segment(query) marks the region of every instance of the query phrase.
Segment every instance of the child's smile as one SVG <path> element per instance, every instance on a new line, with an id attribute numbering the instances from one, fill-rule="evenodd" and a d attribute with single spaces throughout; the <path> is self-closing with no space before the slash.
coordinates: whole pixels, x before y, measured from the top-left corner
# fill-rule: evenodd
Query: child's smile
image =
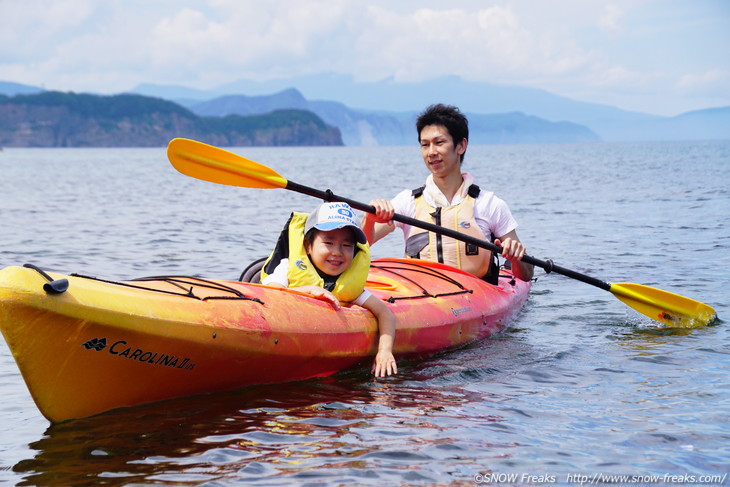
<path id="1" fill-rule="evenodd" d="M 306 250 L 313 264 L 322 272 L 331 276 L 337 276 L 343 273 L 351 264 L 354 257 L 355 244 L 352 229 L 345 227 L 339 229 L 328 231 L 318 231 L 314 237 L 311 244 Z"/>

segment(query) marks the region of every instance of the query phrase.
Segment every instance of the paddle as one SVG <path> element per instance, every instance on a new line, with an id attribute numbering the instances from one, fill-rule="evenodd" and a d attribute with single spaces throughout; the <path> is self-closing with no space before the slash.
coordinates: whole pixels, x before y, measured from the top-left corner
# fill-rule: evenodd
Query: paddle
<path id="1" fill-rule="evenodd" d="M 322 191 L 289 181 L 270 168 L 228 151 L 193 140 L 177 138 L 168 144 L 168 157 L 173 166 L 183 174 L 199 179 L 226 185 L 266 189 L 281 188 L 312 196 L 327 201 L 339 201 L 347 203 L 352 207 L 365 212 L 375 213 L 375 207 L 333 194 L 330 190 Z M 609 283 L 554 264 L 551 260 L 544 261 L 525 254 L 522 261 L 543 268 L 547 273 L 555 272 L 613 293 L 619 300 L 648 317 L 671 327 L 691 327 L 704 325 L 713 321 L 716 316 L 714 309 L 703 303 L 679 295 L 642 285 L 629 283 Z M 393 220 L 479 246 L 494 252 L 501 254 L 502 248 L 490 242 L 479 239 L 442 227 L 401 215 L 395 213 Z"/>

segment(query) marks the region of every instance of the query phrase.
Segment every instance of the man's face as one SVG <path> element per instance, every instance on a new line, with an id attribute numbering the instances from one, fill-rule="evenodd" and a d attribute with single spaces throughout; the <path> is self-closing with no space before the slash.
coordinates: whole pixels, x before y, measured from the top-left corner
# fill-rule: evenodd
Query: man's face
<path id="1" fill-rule="evenodd" d="M 454 145 L 453 139 L 444 125 L 427 125 L 422 130 L 420 136 L 420 141 L 422 156 L 427 168 L 436 177 L 443 177 L 455 171 L 460 172 L 461 160 L 461 156 L 465 151 L 467 142 L 465 138 L 459 145 Z"/>

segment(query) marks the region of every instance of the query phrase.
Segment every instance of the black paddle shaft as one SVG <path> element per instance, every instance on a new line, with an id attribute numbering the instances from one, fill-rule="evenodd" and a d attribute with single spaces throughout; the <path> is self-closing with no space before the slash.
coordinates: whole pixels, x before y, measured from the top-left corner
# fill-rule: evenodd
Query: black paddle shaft
<path id="1" fill-rule="evenodd" d="M 393 217 L 395 221 L 443 235 L 501 254 L 503 249 L 499 246 L 487 241 L 463 234 L 447 228 L 405 216 L 396 213 Z M 522 261 L 542 268 L 548 273 L 554 272 L 597 287 L 610 292 L 611 285 L 606 282 L 554 264 L 552 260 L 541 260 L 528 255 L 523 255 Z M 334 201 L 343 202 L 358 210 L 373 214 L 377 211 L 373 206 L 349 199 L 335 194 L 330 190 L 322 191 L 287 180 L 286 189 L 315 197 L 329 202 Z"/>

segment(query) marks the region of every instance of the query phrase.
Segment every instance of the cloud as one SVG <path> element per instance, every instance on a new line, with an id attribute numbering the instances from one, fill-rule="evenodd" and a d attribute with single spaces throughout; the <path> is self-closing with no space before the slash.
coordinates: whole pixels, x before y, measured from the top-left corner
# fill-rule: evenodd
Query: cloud
<path id="1" fill-rule="evenodd" d="M 347 14 L 341 2 L 323 2 L 291 3 L 279 1 L 261 2 L 240 2 L 216 1 L 214 16 L 194 8 L 187 8 L 161 18 L 154 28 L 151 37 L 151 42 L 156 48 L 152 58 L 160 76 L 169 69 L 189 77 L 192 82 L 207 80 L 222 83 L 244 77 L 261 80 L 273 77 L 319 71 L 332 66 L 329 61 L 352 48 L 351 42 L 346 34 Z"/>
<path id="2" fill-rule="evenodd" d="M 34 57 L 40 54 L 50 45 L 66 36 L 67 32 L 72 29 L 78 29 L 88 18 L 93 7 L 88 2 L 80 1 L 71 5 L 63 2 L 45 2 L 41 0 L 29 0 L 22 2 L 15 2 L 4 0 L 0 2 L 0 51 L 3 61 L 16 56 L 27 56 Z"/>
<path id="3" fill-rule="evenodd" d="M 539 73 L 567 72 L 585 64 L 590 56 L 574 44 L 565 44 L 557 39 L 532 32 L 522 24 L 517 13 L 509 7 L 496 5 L 488 8 L 469 10 L 458 8 L 445 9 L 423 8 L 401 14 L 382 6 L 371 6 L 364 12 L 359 24 L 349 34 L 354 41 L 350 50 L 358 55 L 344 57 L 349 63 L 346 69 L 359 73 L 361 79 L 375 80 L 390 76 L 397 81 L 415 81 L 448 75 L 456 75 L 472 80 L 491 80 L 495 82 L 508 82 L 525 76 L 534 77 Z"/>
<path id="4" fill-rule="evenodd" d="M 622 22 L 624 18 L 624 11 L 618 6 L 614 4 L 609 4 L 604 7 L 604 12 L 598 21 L 598 25 L 601 30 L 611 32 L 618 31 L 622 26 Z"/>
<path id="5" fill-rule="evenodd" d="M 672 0 L 617 0 L 536 2 L 525 0 L 461 0 L 447 4 L 434 0 L 310 0 L 306 2 L 235 0 L 113 0 L 0 1 L 0 80 L 42 84 L 49 88 L 110 93 L 128 90 L 140 83 L 176 84 L 209 89 L 244 78 L 261 81 L 329 72 L 348 75 L 360 81 L 382 80 L 417 81 L 455 74 L 468 80 L 541 87 L 569 97 L 589 93 L 598 100 L 609 91 L 674 89 L 673 94 L 714 86 L 712 70 L 728 70 L 728 11 L 706 0 L 689 4 Z"/>
<path id="6" fill-rule="evenodd" d="M 452 74 L 475 80 L 511 82 L 525 76 L 535 78 L 542 74 L 570 72 L 585 66 L 592 56 L 573 43 L 529 28 L 523 24 L 524 13 L 498 2 L 483 8 L 452 8 L 432 7 L 397 10 L 389 2 L 355 2 L 324 0 L 292 3 L 281 0 L 262 2 L 223 0 L 175 2 L 95 2 L 91 0 L 67 0 L 46 11 L 40 1 L 31 2 L 28 9 L 14 9 L 8 17 L 21 17 L 19 26 L 27 25 L 24 47 L 13 59 L 25 73 L 66 82 L 76 79 L 86 86 L 100 82 L 108 89 L 120 89 L 134 80 L 212 86 L 245 77 L 259 80 L 331 71 L 347 74 L 364 81 L 391 77 L 397 81 L 414 81 Z M 7 31 L 20 38 L 20 30 L 8 22 Z M 42 28 L 30 28 L 31 23 Z"/>
<path id="7" fill-rule="evenodd" d="M 677 81 L 676 86 L 678 93 L 687 94 L 701 94 L 705 96 L 721 96 L 730 99 L 730 72 L 720 69 L 713 69 L 700 73 L 693 73 L 684 75 Z"/>

